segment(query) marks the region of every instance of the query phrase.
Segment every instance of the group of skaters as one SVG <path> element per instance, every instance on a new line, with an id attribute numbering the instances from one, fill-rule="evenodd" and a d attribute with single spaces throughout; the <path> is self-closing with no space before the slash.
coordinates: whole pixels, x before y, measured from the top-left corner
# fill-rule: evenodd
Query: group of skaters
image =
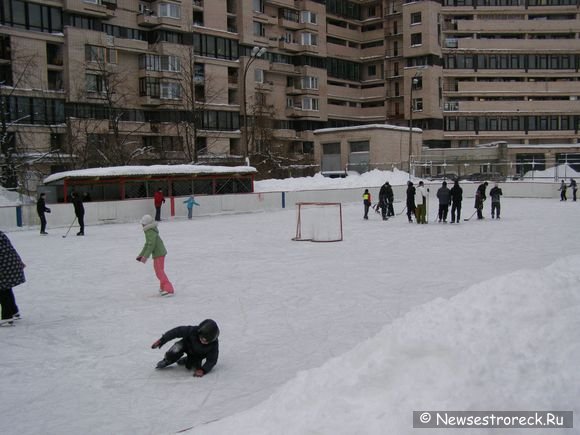
<path id="1" fill-rule="evenodd" d="M 439 204 L 437 218 L 439 223 L 447 223 L 449 209 L 451 205 L 451 218 L 450 223 L 459 223 L 461 219 L 461 213 L 463 197 L 463 190 L 456 179 L 449 189 L 447 182 L 443 181 L 441 187 L 436 191 Z M 423 180 L 419 182 L 416 187 L 412 181 L 408 181 L 406 192 L 406 205 L 401 214 L 406 210 L 408 222 L 413 224 L 413 216 L 417 224 L 427 224 L 427 210 L 429 189 L 425 187 Z M 386 181 L 379 191 L 379 201 L 374 207 L 377 213 L 381 213 L 382 219 L 386 220 L 395 215 L 393 206 L 394 196 L 392 187 Z M 502 190 L 496 182 L 494 187 L 488 192 L 491 199 L 491 219 L 500 219 Z M 476 190 L 474 207 L 479 220 L 483 219 L 483 207 L 487 197 L 487 188 L 489 184 L 487 181 L 480 184 Z M 363 218 L 368 221 L 368 212 L 372 205 L 372 199 L 369 190 L 365 189 L 363 196 L 364 214 Z"/>
<path id="2" fill-rule="evenodd" d="M 559 189 L 560 193 L 560 201 L 567 201 L 567 188 L 571 188 L 573 196 L 573 201 L 577 201 L 577 190 L 578 190 L 576 181 L 572 178 L 570 179 L 570 183 L 568 186 L 564 180 L 561 181 L 561 184 Z"/>
<path id="3" fill-rule="evenodd" d="M 213 319 L 206 319 L 197 325 L 179 326 L 166 332 L 150 346 L 154 349 L 160 348 L 167 342 L 177 340 L 165 354 L 163 359 L 157 363 L 156 368 L 161 369 L 176 364 L 192 371 L 194 377 L 202 377 L 211 371 L 217 362 L 219 354 L 219 327 Z M 0 230 L 0 327 L 14 326 L 21 317 L 12 289 L 26 281 L 24 270 L 26 266 L 6 235 Z M 159 233 L 158 224 L 161 206 L 166 200 L 158 194 L 155 200 L 156 219 L 149 215 L 144 215 L 140 221 L 145 238 L 145 244 L 136 258 L 139 262 L 146 263 L 149 258 L 153 258 L 153 267 L 160 284 L 160 295 L 165 296 L 173 296 L 174 289 L 164 270 L 165 259 L 167 251 Z M 73 192 L 71 196 L 75 211 L 75 220 L 78 218 L 81 229 L 78 235 L 84 235 L 84 211 L 81 196 Z M 46 219 L 44 214 L 52 212 L 45 204 L 45 194 L 41 192 L 37 205 L 37 209 L 41 222 L 41 234 L 46 235 Z M 191 209 L 198 204 L 191 195 L 184 203 L 188 209 L 188 216 L 191 220 Z"/>

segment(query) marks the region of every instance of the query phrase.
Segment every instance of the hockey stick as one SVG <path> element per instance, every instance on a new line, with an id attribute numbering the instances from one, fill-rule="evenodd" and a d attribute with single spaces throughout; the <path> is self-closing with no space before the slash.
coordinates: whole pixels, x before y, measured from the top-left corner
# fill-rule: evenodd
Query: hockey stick
<path id="1" fill-rule="evenodd" d="M 64 238 L 66 238 L 68 235 L 72 227 L 75 223 L 77 219 L 76 216 L 75 218 L 71 224 L 68 228 L 68 229 L 65 235 L 61 236 Z"/>
<path id="2" fill-rule="evenodd" d="M 398 212 L 397 215 L 397 216 L 401 215 L 406 211 L 407 207 L 406 205 L 399 214 Z"/>
<path id="3" fill-rule="evenodd" d="M 468 218 L 464 218 L 464 221 L 468 221 L 474 217 L 478 210 L 477 210 Z"/>

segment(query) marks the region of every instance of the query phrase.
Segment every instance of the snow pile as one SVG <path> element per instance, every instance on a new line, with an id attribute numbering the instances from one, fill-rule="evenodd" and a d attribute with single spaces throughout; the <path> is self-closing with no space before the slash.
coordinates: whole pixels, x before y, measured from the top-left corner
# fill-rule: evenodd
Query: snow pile
<path id="1" fill-rule="evenodd" d="M 386 327 L 376 336 L 364 342 L 340 357 L 332 359 L 319 368 L 301 372 L 264 402 L 254 408 L 223 420 L 195 428 L 193 433 L 214 434 L 345 434 L 412 434 L 412 410 L 492 410 L 496 411 L 523 410 L 573 410 L 580 413 L 580 400 L 578 396 L 580 349 L 578 334 L 580 326 L 580 255 L 562 259 L 542 270 L 522 270 L 475 285 L 448 300 L 438 299 L 418 307 Z M 288 358 L 302 358 L 298 352 Z"/>
<path id="2" fill-rule="evenodd" d="M 19 193 L 10 191 L 0 186 L 0 207 L 5 206 L 16 206 L 22 204 Z"/>
<path id="3" fill-rule="evenodd" d="M 392 185 L 405 185 L 409 179 L 409 173 L 395 169 L 392 171 L 384 171 L 376 169 L 362 174 L 354 173 L 349 173 L 347 177 L 343 178 L 333 178 L 325 177 L 319 173 L 311 177 L 305 177 L 282 179 L 281 180 L 275 179 L 255 181 L 255 192 L 284 191 L 312 190 L 348 188 L 361 188 L 380 187 L 387 181 Z"/>
<path id="4" fill-rule="evenodd" d="M 580 173 L 576 171 L 568 165 L 557 165 L 559 166 L 552 167 L 542 171 L 532 171 L 526 172 L 523 178 L 527 181 L 532 181 L 537 179 L 537 181 L 546 181 L 546 179 L 554 180 L 555 179 L 559 179 L 580 178 Z"/>

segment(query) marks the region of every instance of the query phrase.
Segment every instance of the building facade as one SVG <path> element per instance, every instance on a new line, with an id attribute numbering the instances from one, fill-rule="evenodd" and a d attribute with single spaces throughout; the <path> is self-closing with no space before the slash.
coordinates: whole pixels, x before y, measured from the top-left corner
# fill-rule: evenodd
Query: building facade
<path id="1" fill-rule="evenodd" d="M 453 0 L 408 2 L 397 0 L 52 0 L 40 1 L 4 0 L 0 7 L 0 86 L 1 98 L 0 131 L 3 158 L 3 176 L 15 167 L 33 183 L 53 171 L 96 166 L 159 163 L 184 163 L 208 159 L 227 160 L 259 153 L 263 156 L 285 156 L 290 163 L 305 162 L 314 157 L 315 130 L 381 123 L 421 128 L 426 148 L 469 148 L 499 140 L 527 146 L 509 157 L 521 162 L 541 160 L 548 144 L 556 162 L 580 161 L 580 153 L 572 146 L 580 141 L 580 19 L 579 0 Z"/>

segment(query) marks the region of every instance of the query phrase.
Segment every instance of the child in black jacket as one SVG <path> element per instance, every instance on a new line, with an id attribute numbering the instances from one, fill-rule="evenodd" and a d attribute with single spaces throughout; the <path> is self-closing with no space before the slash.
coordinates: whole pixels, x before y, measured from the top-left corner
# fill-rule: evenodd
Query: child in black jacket
<path id="1" fill-rule="evenodd" d="M 210 319 L 206 319 L 197 326 L 180 326 L 168 331 L 159 339 L 152 344 L 153 349 L 160 348 L 167 342 L 177 338 L 182 338 L 172 346 L 166 353 L 163 360 L 158 362 L 156 368 L 160 369 L 168 366 L 176 362 L 180 365 L 185 365 L 188 370 L 194 369 L 193 377 L 201 377 L 210 372 L 217 362 L 219 353 L 219 344 L 218 339 L 220 331 L 215 321 Z M 185 357 L 181 358 L 185 353 Z"/>

